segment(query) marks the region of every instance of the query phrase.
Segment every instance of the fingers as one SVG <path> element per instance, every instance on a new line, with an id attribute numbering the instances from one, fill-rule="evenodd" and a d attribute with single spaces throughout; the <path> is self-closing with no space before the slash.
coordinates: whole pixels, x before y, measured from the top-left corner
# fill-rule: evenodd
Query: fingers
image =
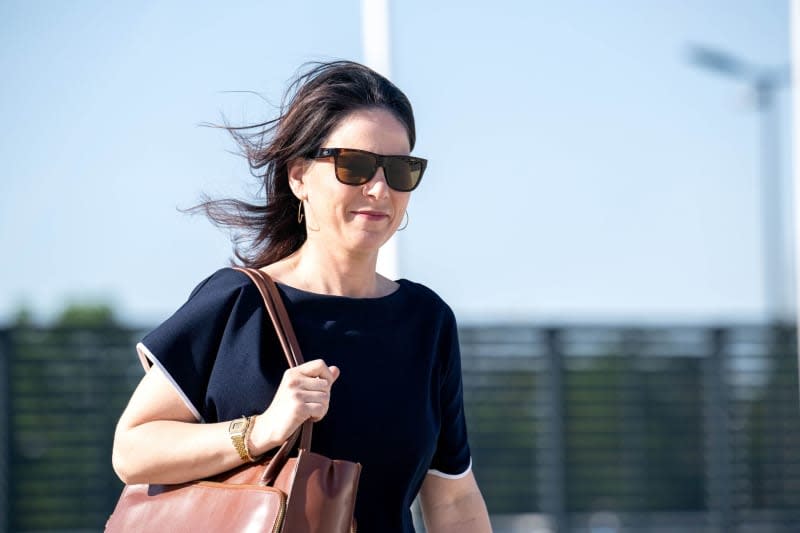
<path id="1" fill-rule="evenodd" d="M 326 390 L 297 390 L 293 391 L 293 399 L 299 404 L 317 404 L 327 406 L 329 402 L 330 393 Z"/>
<path id="2" fill-rule="evenodd" d="M 338 377 L 340 373 L 338 367 L 333 366 L 329 366 L 321 359 L 317 359 L 305 363 L 294 368 L 295 370 L 308 377 L 314 377 L 324 379 L 332 384 Z"/>
<path id="3" fill-rule="evenodd" d="M 315 422 L 321 420 L 326 415 L 329 408 L 330 396 L 330 386 L 326 379 L 316 378 L 301 377 L 294 380 L 290 380 L 288 387 L 288 391 L 290 400 L 290 409 L 294 414 L 294 425 L 298 425 L 307 419 L 310 419 Z"/>
<path id="4" fill-rule="evenodd" d="M 327 412 L 329 404 L 331 387 L 340 374 L 339 367 L 329 366 L 320 358 L 303 364 L 287 371 L 288 385 L 289 389 L 293 391 L 293 399 L 301 412 L 307 415 L 315 421 L 320 420 Z"/>
<path id="5" fill-rule="evenodd" d="M 310 377 L 294 370 L 290 370 L 285 373 L 285 381 L 287 382 L 287 386 L 293 389 L 302 390 L 329 391 L 338 375 L 326 378 L 322 377 Z"/>
<path id="6" fill-rule="evenodd" d="M 332 386 L 341 373 L 337 366 L 329 366 L 320 358 L 286 370 L 273 400 L 263 414 L 263 421 L 251 438 L 255 446 L 267 447 L 271 443 L 282 442 L 287 438 L 306 420 L 319 421 L 328 413 Z"/>
<path id="7" fill-rule="evenodd" d="M 331 387 L 332 383 L 328 380 L 321 378 L 317 378 L 302 376 L 297 376 L 293 382 L 293 385 L 302 390 L 315 391 L 329 391 Z"/>
<path id="8" fill-rule="evenodd" d="M 303 420 L 309 418 L 315 422 L 321 420 L 327 413 L 329 406 L 329 393 L 325 391 L 297 391 L 295 394 L 295 401 L 297 402 L 298 412 Z"/>
<path id="9" fill-rule="evenodd" d="M 327 413 L 332 385 L 340 375 L 340 370 L 334 366 L 328 366 L 321 358 L 287 370 L 284 375 L 284 379 L 281 387 L 291 399 L 295 411 L 298 415 L 320 419 Z"/>

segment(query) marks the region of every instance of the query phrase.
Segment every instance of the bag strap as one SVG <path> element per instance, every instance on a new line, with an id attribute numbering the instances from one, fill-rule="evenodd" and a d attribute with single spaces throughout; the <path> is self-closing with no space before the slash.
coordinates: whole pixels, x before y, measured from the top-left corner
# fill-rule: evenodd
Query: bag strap
<path id="1" fill-rule="evenodd" d="M 278 334 L 283 348 L 288 360 L 290 356 L 294 361 L 294 366 L 300 365 L 305 362 L 289 316 L 276 285 L 269 275 L 258 269 L 252 269 L 255 275 L 260 277 L 270 301 L 271 305 L 265 301 L 272 320 L 276 328 L 280 327 L 282 332 Z M 304 423 L 302 427 L 300 449 L 310 450 L 313 424 L 310 420 Z"/>
<path id="2" fill-rule="evenodd" d="M 282 330 L 279 335 L 285 353 L 291 356 L 294 362 L 294 366 L 299 366 L 305 362 L 285 306 L 274 282 L 269 275 L 258 269 L 253 269 L 255 274 L 260 277 L 266 292 L 265 301 L 272 320 L 276 327 Z M 270 303 L 267 305 L 267 296 Z"/>
<path id="3" fill-rule="evenodd" d="M 249 268 L 231 267 L 246 274 L 257 287 L 261 295 L 290 368 L 303 364 L 304 360 L 286 308 L 275 284 L 271 277 L 259 269 Z M 267 485 L 272 483 L 287 459 L 289 453 L 300 436 L 300 449 L 310 451 L 313 421 L 307 419 L 294 434 L 287 439 L 266 466 L 261 482 Z"/>

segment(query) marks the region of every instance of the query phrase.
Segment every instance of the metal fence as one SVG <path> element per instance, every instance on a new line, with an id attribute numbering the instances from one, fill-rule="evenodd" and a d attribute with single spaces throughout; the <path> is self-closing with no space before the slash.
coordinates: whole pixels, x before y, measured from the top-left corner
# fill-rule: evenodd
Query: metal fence
<path id="1" fill-rule="evenodd" d="M 497 531 L 581 531 L 800 532 L 800 420 L 795 329 L 781 326 L 694 327 L 467 327 L 460 328 L 466 405 L 475 472 Z M 115 423 L 142 372 L 132 347 L 142 332 L 121 328 L 0 329 L 0 531 L 101 531 L 122 487 L 111 469 L 110 453 Z"/>
<path id="2" fill-rule="evenodd" d="M 479 327 L 462 330 L 465 391 L 475 470 L 497 528 L 526 531 L 734 531 L 800 532 L 800 410 L 795 333 L 791 327 L 677 328 L 571 327 L 567 328 Z"/>

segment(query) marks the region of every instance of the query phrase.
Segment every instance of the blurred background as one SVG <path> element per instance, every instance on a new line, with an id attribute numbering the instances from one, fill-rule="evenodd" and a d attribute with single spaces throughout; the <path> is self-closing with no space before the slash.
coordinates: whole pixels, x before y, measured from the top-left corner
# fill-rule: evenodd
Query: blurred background
<path id="1" fill-rule="evenodd" d="M 431 160 L 424 183 L 412 196 L 409 227 L 397 237 L 397 275 L 430 285 L 454 308 L 460 323 L 466 401 L 475 471 L 497 531 L 714 531 L 800 532 L 800 446 L 791 162 L 790 2 L 782 0 L 678 0 L 670 2 L 425 2 L 388 2 L 388 73 L 415 105 L 418 139 L 414 153 Z M 200 125 L 206 122 L 254 123 L 274 117 L 287 83 L 304 62 L 335 59 L 370 60 L 362 14 L 369 1 L 279 3 L 141 2 L 125 4 L 87 1 L 0 2 L 0 97 L 2 178 L 0 182 L 0 485 L 0 531 L 100 531 L 122 488 L 110 467 L 113 426 L 141 373 L 134 343 L 178 308 L 196 284 L 232 258 L 230 237 L 201 218 L 178 212 L 199 202 L 200 195 L 248 197 L 258 187 L 226 133 Z"/>

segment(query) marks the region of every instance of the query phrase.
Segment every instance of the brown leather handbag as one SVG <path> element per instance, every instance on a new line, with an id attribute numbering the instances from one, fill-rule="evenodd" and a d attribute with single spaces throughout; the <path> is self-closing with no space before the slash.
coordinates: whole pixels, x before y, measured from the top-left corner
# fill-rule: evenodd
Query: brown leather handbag
<path id="1" fill-rule="evenodd" d="M 307 420 L 279 449 L 272 457 L 202 480 L 174 485 L 157 485 L 139 484 L 126 486 L 106 526 L 107 532 L 147 532 L 158 531 L 187 532 L 210 531 L 290 533 L 343 533 L 355 531 L 354 509 L 361 467 L 359 463 L 331 459 L 310 451 L 313 423 Z M 250 277 L 260 291 L 290 367 L 302 364 L 303 360 L 290 320 L 274 282 L 260 270 L 235 267 Z M 297 457 L 288 457 L 299 437 L 300 443 Z"/>

